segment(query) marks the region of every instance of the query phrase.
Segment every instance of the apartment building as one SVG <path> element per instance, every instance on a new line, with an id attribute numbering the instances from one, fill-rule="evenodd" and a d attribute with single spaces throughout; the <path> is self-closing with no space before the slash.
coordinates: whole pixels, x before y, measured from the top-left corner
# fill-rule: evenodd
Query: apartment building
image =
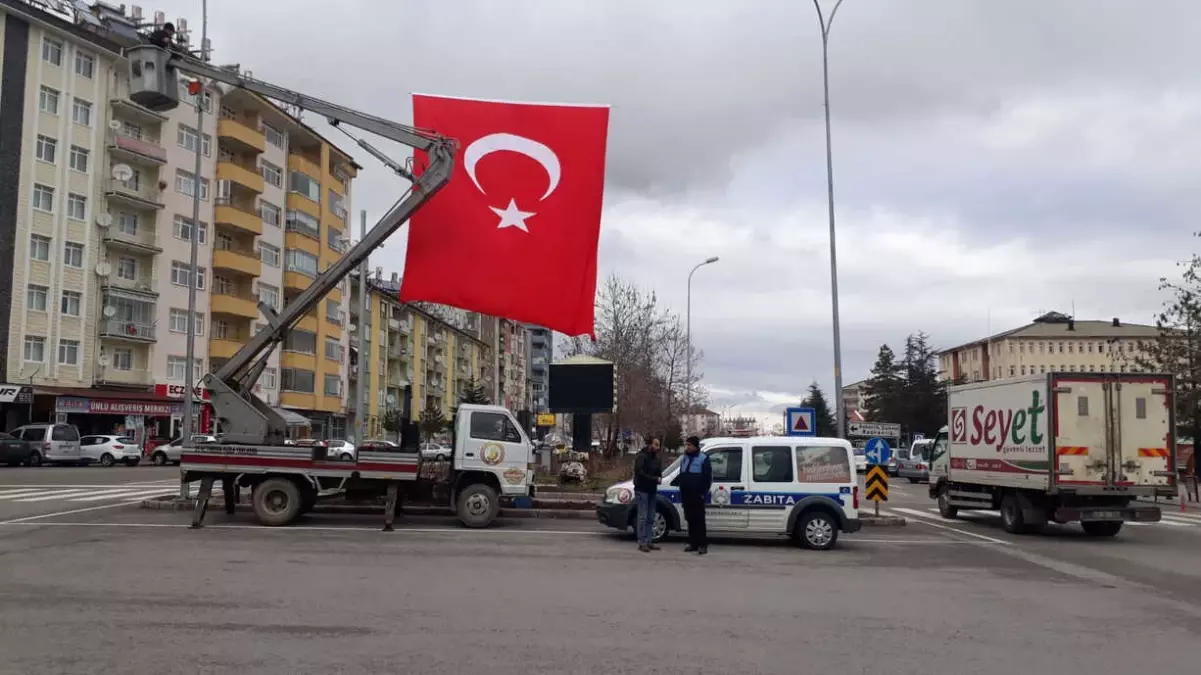
<path id="1" fill-rule="evenodd" d="M 449 419 L 482 366 L 489 347 L 475 336 L 451 323 L 435 308 L 416 303 L 403 305 L 398 300 L 400 281 L 395 273 L 387 281 L 378 273 L 368 279 L 368 316 L 351 340 L 351 360 L 349 394 L 352 400 L 360 377 L 368 379 L 364 421 L 368 437 L 384 434 L 383 421 L 391 410 L 402 417 L 418 420 L 425 411 L 436 410 Z M 350 285 L 350 316 L 353 323 L 359 327 L 359 309 L 361 305 L 356 274 Z"/>
<path id="2" fill-rule="evenodd" d="M 497 324 L 497 335 L 498 339 L 497 356 L 498 401 L 512 411 L 530 411 L 528 362 L 529 358 L 530 342 L 527 328 L 525 324 L 500 317 Z"/>
<path id="3" fill-rule="evenodd" d="M 549 366 L 553 361 L 553 331 L 539 326 L 527 325 L 527 331 L 530 343 L 528 364 L 529 370 L 528 375 L 531 411 L 535 413 L 549 411 Z"/>
<path id="4" fill-rule="evenodd" d="M 1156 326 L 1124 323 L 1118 317 L 1108 321 L 1078 320 L 1058 312 L 1048 312 L 1036 318 L 1029 324 L 949 349 L 938 354 L 942 379 L 953 381 L 979 381 L 1001 379 L 1048 372 L 1135 372 L 1139 344 L 1160 335 Z"/>

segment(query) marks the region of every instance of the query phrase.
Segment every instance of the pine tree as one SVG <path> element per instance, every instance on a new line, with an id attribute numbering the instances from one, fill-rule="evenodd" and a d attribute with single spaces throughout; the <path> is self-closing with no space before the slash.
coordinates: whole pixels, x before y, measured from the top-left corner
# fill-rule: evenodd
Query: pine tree
<path id="1" fill-rule="evenodd" d="M 487 405 L 491 403 L 486 390 L 483 385 L 474 378 L 472 378 L 460 398 L 460 403 L 476 404 Z"/>
<path id="2" fill-rule="evenodd" d="M 1184 270 L 1179 281 L 1161 280 L 1160 289 L 1172 294 L 1155 320 L 1160 334 L 1154 339 L 1142 341 L 1134 358 L 1134 366 L 1138 371 L 1172 374 L 1175 379 L 1176 420 L 1178 426 L 1195 439 L 1201 438 L 1201 256 L 1194 254 L 1188 262 L 1182 263 Z"/>
<path id="3" fill-rule="evenodd" d="M 447 428 L 447 420 L 440 407 L 436 406 L 430 406 L 421 412 L 419 425 L 423 436 L 432 436 L 443 431 Z"/>
<path id="4" fill-rule="evenodd" d="M 907 433 L 920 432 L 931 438 L 947 422 L 946 384 L 940 380 L 936 364 L 936 350 L 929 344 L 928 336 L 920 331 L 909 336 L 906 341 L 905 353 L 901 366 L 904 377 L 903 392 L 900 403 L 900 417 L 896 421 L 901 423 Z"/>
<path id="5" fill-rule="evenodd" d="M 816 435 L 823 437 L 835 437 L 837 433 L 836 417 L 818 383 L 814 380 L 809 387 L 807 396 L 801 401 L 801 406 L 813 408 L 815 412 Z"/>
<path id="6" fill-rule="evenodd" d="M 900 366 L 896 363 L 894 351 L 885 343 L 879 349 L 877 359 L 871 370 L 871 375 L 865 385 L 866 416 L 873 422 L 898 422 L 903 415 L 904 380 L 902 380 Z"/>

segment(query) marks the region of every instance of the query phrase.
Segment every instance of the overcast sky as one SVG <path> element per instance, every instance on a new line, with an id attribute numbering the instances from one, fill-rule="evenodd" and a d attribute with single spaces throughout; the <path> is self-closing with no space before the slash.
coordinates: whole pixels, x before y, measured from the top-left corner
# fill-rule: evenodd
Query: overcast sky
<path id="1" fill-rule="evenodd" d="M 924 329 L 942 347 L 1020 325 L 1044 310 L 1076 311 L 1079 317 L 1149 322 L 1162 301 L 1156 283 L 1194 248 L 1201 149 L 1201 87 L 1194 71 L 1201 60 L 1201 4 L 1193 0 L 1124 1 L 1014 0 L 845 0 L 831 33 L 830 61 L 845 383 L 865 377 L 881 342 L 899 347 L 907 333 Z M 830 391 L 833 375 L 819 28 L 809 0 L 340 0 L 209 0 L 210 31 L 217 63 L 238 62 L 261 78 L 401 121 L 411 121 L 411 92 L 499 99 L 610 104 L 612 108 L 600 267 L 651 288 L 682 312 L 688 268 L 712 254 L 722 258 L 694 278 L 692 327 L 716 409 L 741 401 L 743 409 L 796 399 L 813 379 Z M 367 168 L 355 185 L 354 207 L 377 217 L 398 195 L 398 181 L 361 151 L 352 153 Z M 162 0 L 142 7 L 188 18 L 198 34 L 200 0 Z M 371 264 L 402 272 L 404 244 L 400 235 Z"/>

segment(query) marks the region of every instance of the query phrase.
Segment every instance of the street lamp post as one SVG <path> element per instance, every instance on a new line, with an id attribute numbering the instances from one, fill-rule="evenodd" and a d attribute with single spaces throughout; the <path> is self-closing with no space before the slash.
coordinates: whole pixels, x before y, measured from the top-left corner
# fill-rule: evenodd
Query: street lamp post
<path id="1" fill-rule="evenodd" d="M 691 403 L 692 384 L 691 377 L 692 354 L 691 345 L 691 283 L 693 275 L 700 267 L 717 262 L 720 258 L 713 256 L 694 266 L 690 272 L 687 279 L 686 310 L 686 387 L 686 401 L 684 418 L 686 423 L 690 422 L 692 412 Z M 684 429 L 686 434 L 688 429 Z"/>
<path id="2" fill-rule="evenodd" d="M 830 105 L 828 55 L 828 40 L 832 23 L 843 0 L 836 0 L 827 18 L 823 13 L 819 0 L 813 0 L 818 17 L 821 30 L 824 114 L 825 126 L 827 188 L 832 308 L 834 365 L 834 384 L 837 415 L 837 434 L 839 438 L 846 438 L 846 411 L 841 392 L 842 388 L 841 349 L 835 218 Z"/>

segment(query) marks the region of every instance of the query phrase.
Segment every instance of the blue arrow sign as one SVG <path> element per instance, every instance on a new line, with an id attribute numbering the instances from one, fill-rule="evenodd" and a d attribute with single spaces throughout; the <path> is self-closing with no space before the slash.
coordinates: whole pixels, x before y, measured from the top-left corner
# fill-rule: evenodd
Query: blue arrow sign
<path id="1" fill-rule="evenodd" d="M 869 465 L 886 465 L 890 459 L 891 451 L 887 442 L 882 438 L 877 437 L 871 439 L 866 443 L 864 455 Z"/>

